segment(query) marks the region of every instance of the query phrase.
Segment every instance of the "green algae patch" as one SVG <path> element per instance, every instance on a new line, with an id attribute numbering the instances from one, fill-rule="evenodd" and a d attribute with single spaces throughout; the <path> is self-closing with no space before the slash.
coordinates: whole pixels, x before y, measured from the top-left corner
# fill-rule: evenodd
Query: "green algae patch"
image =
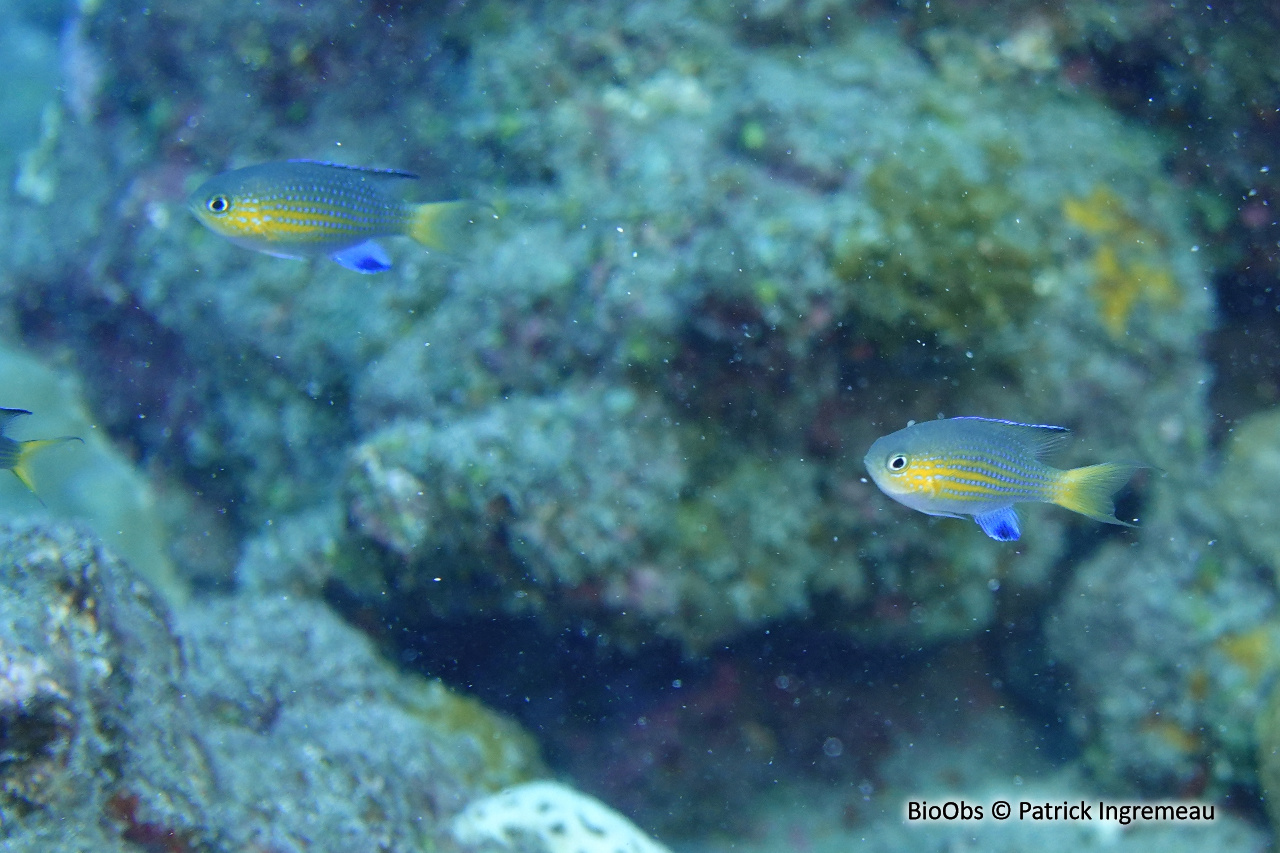
<path id="1" fill-rule="evenodd" d="M 467 784 L 486 790 L 498 790 L 536 778 L 543 770 L 536 741 L 516 723 L 496 713 L 474 698 L 454 692 L 438 681 L 415 678 L 402 685 L 399 700 L 403 709 L 423 724 L 426 729 L 451 742 L 463 739 L 469 747 L 458 752 L 479 757 L 479 765 L 472 768 L 459 768 L 459 774 Z"/>
<path id="2" fill-rule="evenodd" d="M 1167 249 L 1162 235 L 1141 223 L 1128 209 L 1120 196 L 1105 186 L 1097 186 L 1087 197 L 1066 199 L 1061 207 L 1065 220 L 1085 233 L 1093 247 L 1091 263 L 1093 279 L 1089 292 L 1096 304 L 1100 320 L 1113 337 L 1120 338 L 1128 331 L 1133 313 L 1143 304 L 1157 310 L 1176 308 L 1182 301 L 1172 270 L 1165 259 Z"/>
<path id="3" fill-rule="evenodd" d="M 978 179 L 967 175 L 939 146 L 929 145 L 908 154 L 890 156 L 872 168 L 865 182 L 864 193 L 879 222 L 874 229 L 851 229 L 835 244 L 833 269 L 839 281 L 856 290 L 856 304 L 866 316 L 897 329 L 908 323 L 940 336 L 946 343 L 963 344 L 1027 318 L 1037 302 L 1033 284 L 1037 272 L 1051 261 L 1048 252 L 1038 239 L 1028 239 L 1030 229 L 1021 228 L 1020 215 L 1027 216 L 1017 196 L 998 180 Z"/>
<path id="4" fill-rule="evenodd" d="M 1245 548 L 1255 558 L 1264 562 L 1276 576 L 1280 579 L 1280 515 L 1274 497 L 1277 480 L 1280 475 L 1280 408 L 1253 414 L 1234 429 L 1226 445 L 1226 458 L 1216 486 L 1216 498 Z"/>
<path id="5" fill-rule="evenodd" d="M 1280 685 L 1270 693 L 1258 716 L 1256 727 L 1258 772 L 1259 780 L 1267 810 L 1273 829 L 1280 826 Z"/>

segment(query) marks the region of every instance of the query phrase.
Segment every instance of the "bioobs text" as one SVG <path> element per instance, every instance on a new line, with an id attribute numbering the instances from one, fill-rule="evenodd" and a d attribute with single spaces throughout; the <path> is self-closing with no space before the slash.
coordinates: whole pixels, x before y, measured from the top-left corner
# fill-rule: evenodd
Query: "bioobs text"
<path id="1" fill-rule="evenodd" d="M 928 820 L 982 820 L 984 816 L 983 806 L 970 804 L 962 800 L 960 801 L 947 801 L 941 804 L 924 801 L 908 801 L 906 805 L 907 819 L 911 821 Z"/>

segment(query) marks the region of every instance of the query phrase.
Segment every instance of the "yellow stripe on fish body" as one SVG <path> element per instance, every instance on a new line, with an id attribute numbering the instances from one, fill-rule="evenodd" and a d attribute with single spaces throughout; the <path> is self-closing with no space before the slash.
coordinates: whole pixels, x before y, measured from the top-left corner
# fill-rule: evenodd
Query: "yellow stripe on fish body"
<path id="1" fill-rule="evenodd" d="M 1115 518 L 1111 495 L 1124 485 L 1141 464 L 1128 462 L 1099 464 L 1070 470 L 1057 469 L 1041 461 L 1065 442 L 1069 431 L 1061 427 L 979 418 L 958 418 L 918 423 L 875 441 L 863 461 L 874 482 L 886 495 L 907 506 L 932 515 L 957 517 L 971 516 L 990 537 L 1004 542 L 1019 539 L 1020 530 L 1014 504 L 1024 502 L 1050 502 L 1106 523 L 1134 526 Z"/>
<path id="2" fill-rule="evenodd" d="M 1050 491 L 1055 481 L 1055 470 L 1043 465 L 1037 466 L 1040 470 L 1021 468 L 972 455 L 924 458 L 917 459 L 903 478 L 916 489 L 928 494 L 936 501 L 954 501 L 963 504 L 987 504 L 993 501 L 1008 502 L 1049 500 Z"/>
<path id="3" fill-rule="evenodd" d="M 238 245 L 281 257 L 296 258 L 326 255 L 347 268 L 360 272 L 380 272 L 390 267 L 390 258 L 375 238 L 404 235 L 433 250 L 458 249 L 467 227 L 482 218 L 482 205 L 467 200 L 426 203 L 406 203 L 385 192 L 385 184 L 396 179 L 416 179 L 412 173 L 354 167 L 311 161 L 285 161 L 242 168 L 218 175 L 201 185 L 187 202 L 199 222 Z"/>

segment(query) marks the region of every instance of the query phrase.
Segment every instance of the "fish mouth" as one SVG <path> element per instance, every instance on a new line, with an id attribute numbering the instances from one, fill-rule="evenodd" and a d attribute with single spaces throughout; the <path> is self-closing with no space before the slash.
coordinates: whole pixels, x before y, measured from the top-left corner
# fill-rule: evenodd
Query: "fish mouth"
<path id="1" fill-rule="evenodd" d="M 888 494 L 891 493 L 891 489 L 892 483 L 885 478 L 882 478 L 881 473 L 877 470 L 877 466 L 873 463 L 871 453 L 864 458 L 863 463 L 868 475 L 873 483 L 882 491 Z"/>
<path id="2" fill-rule="evenodd" d="M 877 461 L 882 459 L 882 454 L 877 453 L 873 448 L 866 453 L 862 461 L 867 472 L 878 485 L 881 479 L 878 475 L 878 469 L 884 466 Z"/>

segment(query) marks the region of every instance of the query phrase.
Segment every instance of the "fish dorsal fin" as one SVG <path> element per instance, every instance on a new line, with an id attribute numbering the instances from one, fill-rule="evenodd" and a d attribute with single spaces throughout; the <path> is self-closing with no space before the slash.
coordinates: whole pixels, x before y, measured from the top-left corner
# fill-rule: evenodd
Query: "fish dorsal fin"
<path id="1" fill-rule="evenodd" d="M 291 159 L 286 162 L 318 166 L 357 172 L 375 176 L 411 179 L 420 179 L 418 174 L 400 170 L 356 166 L 311 159 Z"/>
<path id="2" fill-rule="evenodd" d="M 2 435 L 10 422 L 17 417 L 32 414 L 27 410 L 8 408 L 0 408 L 0 435 Z"/>
<path id="3" fill-rule="evenodd" d="M 1005 420 L 974 417 L 964 417 L 954 419 L 990 424 L 1027 448 L 1036 459 L 1043 461 L 1065 446 L 1071 436 L 1068 428 L 1053 425 L 1029 424 Z"/>

